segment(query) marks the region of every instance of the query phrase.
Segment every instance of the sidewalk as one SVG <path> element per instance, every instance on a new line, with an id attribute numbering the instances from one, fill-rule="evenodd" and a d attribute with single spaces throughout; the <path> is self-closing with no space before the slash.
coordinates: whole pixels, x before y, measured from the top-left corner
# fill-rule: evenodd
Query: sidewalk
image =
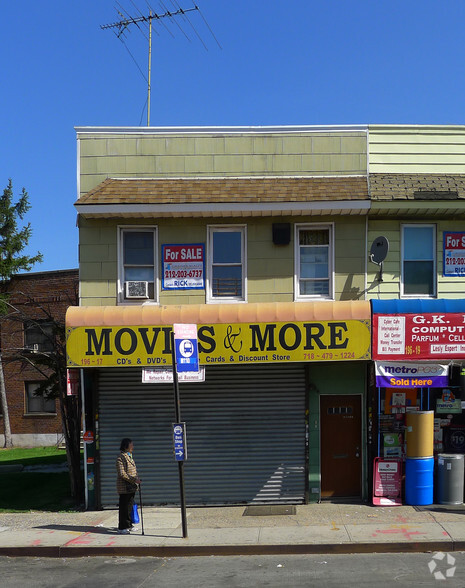
<path id="1" fill-rule="evenodd" d="M 335 553 L 465 551 L 465 506 L 397 507 L 387 508 L 361 504 L 346 504 L 326 502 L 322 504 L 296 505 L 294 514 L 268 514 L 262 510 L 258 516 L 244 516 L 245 507 L 220 507 L 188 508 L 188 538 L 182 539 L 180 510 L 176 508 L 161 508 L 147 507 L 143 509 L 144 535 L 140 531 L 127 536 L 116 534 L 117 510 L 71 513 L 38 513 L 0 514 L 0 556 L 75 557 L 102 555 L 171 557 L 175 556 L 206 555 Z"/>

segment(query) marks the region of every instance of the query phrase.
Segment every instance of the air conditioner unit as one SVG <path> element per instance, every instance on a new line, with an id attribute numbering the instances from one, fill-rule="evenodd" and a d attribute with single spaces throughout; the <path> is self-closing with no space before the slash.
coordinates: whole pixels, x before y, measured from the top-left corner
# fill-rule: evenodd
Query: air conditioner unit
<path id="1" fill-rule="evenodd" d="M 125 281 L 126 294 L 126 298 L 131 299 L 149 299 L 148 290 L 148 281 Z"/>

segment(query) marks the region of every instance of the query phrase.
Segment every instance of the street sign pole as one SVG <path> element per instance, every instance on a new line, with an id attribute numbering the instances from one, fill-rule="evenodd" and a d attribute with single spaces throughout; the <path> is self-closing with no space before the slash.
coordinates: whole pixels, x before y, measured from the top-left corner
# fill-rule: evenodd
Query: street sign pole
<path id="1" fill-rule="evenodd" d="M 172 366 L 173 370 L 174 398 L 175 396 L 175 419 L 176 423 L 181 423 L 181 414 L 180 401 L 178 377 L 177 373 L 174 331 L 171 331 Z M 181 514 L 182 520 L 182 534 L 183 538 L 188 538 L 185 492 L 184 475 L 184 460 L 179 460 L 178 464 L 180 491 Z"/>

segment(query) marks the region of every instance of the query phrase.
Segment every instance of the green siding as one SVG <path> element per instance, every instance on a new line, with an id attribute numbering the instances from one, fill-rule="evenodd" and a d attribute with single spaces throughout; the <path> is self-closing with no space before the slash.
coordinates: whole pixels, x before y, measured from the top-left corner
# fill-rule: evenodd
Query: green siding
<path id="1" fill-rule="evenodd" d="M 269 175 L 358 175 L 367 173 L 367 136 L 365 131 L 345 131 L 341 130 L 321 131 L 304 130 L 297 132 L 289 132 L 284 127 L 282 131 L 270 132 L 253 131 L 215 133 L 209 134 L 200 132 L 171 133 L 160 131 L 139 133 L 126 131 L 78 133 L 80 148 L 80 192 L 84 194 L 109 177 L 137 177 L 141 178 L 162 177 Z"/>
<path id="2" fill-rule="evenodd" d="M 369 173 L 440 173 L 459 174 L 463 173 L 465 157 L 465 126 L 409 126 L 395 125 L 389 126 L 369 125 Z"/>
<path id="3" fill-rule="evenodd" d="M 290 217 L 280 217 L 279 222 L 291 222 L 291 243 L 285 246 L 275 246 L 272 241 L 272 224 L 275 218 L 263 218 L 251 219 L 247 226 L 247 281 L 249 302 L 289 302 L 294 300 L 294 219 Z M 131 223 L 126 219 L 93 220 L 80 218 L 80 262 L 82 303 L 116 305 L 116 284 L 118 275 L 117 256 L 117 229 L 119 225 L 150 225 L 148 220 L 140 219 Z M 365 217 L 338 217 L 335 222 L 335 293 L 336 300 L 355 300 L 364 298 L 364 283 Z M 206 243 L 208 225 L 244 224 L 244 219 L 212 219 L 160 219 L 158 225 L 159 273 L 161 289 L 161 245 L 172 243 Z M 206 303 L 205 291 L 168 291 L 159 291 L 159 304 L 177 304 Z M 314 223 L 316 218 L 299 216 L 299 223 Z M 331 222 L 328 217 L 318 217 L 317 224 Z"/>
<path id="4" fill-rule="evenodd" d="M 381 235 L 385 236 L 389 241 L 390 246 L 388 255 L 384 264 L 383 277 L 383 282 L 379 283 L 376 278 L 379 271 L 378 266 L 368 262 L 368 273 L 367 277 L 368 289 L 367 297 L 379 299 L 400 298 L 401 270 L 401 223 L 415 224 L 410 218 L 404 221 L 394 220 L 369 220 L 368 244 L 371 244 L 375 238 Z M 449 231 L 465 231 L 465 222 L 457 220 L 445 220 L 431 221 L 420 219 L 418 224 L 435 224 L 437 241 L 436 251 L 437 271 L 437 298 L 463 298 L 465 291 L 465 277 L 443 277 L 443 233 Z"/>

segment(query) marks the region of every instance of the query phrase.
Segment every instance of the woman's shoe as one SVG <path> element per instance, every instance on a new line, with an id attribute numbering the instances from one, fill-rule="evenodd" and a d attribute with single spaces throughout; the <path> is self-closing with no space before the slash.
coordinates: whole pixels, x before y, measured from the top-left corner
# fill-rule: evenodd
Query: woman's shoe
<path id="1" fill-rule="evenodd" d="M 128 529 L 122 529 L 120 530 L 119 528 L 118 533 L 119 534 L 130 534 L 130 530 Z"/>

